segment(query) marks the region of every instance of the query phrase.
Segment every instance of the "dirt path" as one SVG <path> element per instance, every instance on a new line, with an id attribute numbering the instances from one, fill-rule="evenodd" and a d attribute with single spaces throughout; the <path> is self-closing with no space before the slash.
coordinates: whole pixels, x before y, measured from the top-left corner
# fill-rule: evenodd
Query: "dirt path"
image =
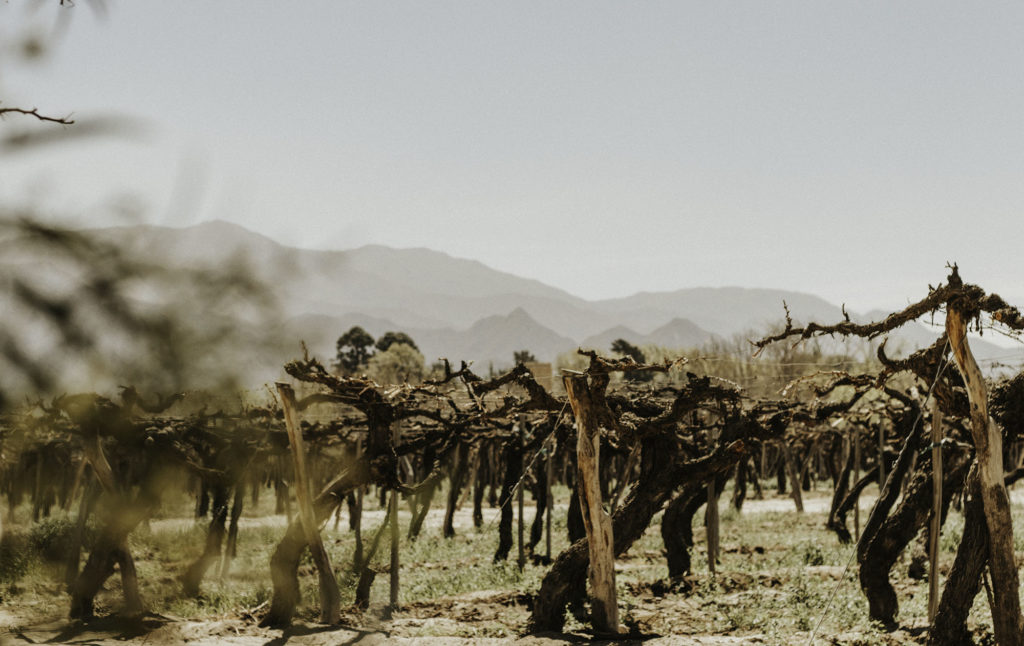
<path id="1" fill-rule="evenodd" d="M 747 498 L 742 509 L 743 514 L 795 512 L 795 504 L 790 497 L 773 495 L 761 500 Z M 830 493 L 823 490 L 804 492 L 803 502 L 805 513 L 827 513 L 831 502 Z M 283 514 L 257 517 L 242 516 L 239 520 L 240 530 L 267 527 L 286 527 L 288 520 Z M 195 524 L 194 518 L 179 518 L 152 519 L 150 526 L 153 531 L 163 531 L 186 530 Z M 434 506 L 428 513 L 424 522 L 424 532 L 440 530 L 444 519 L 444 508 Z M 453 519 L 454 528 L 465 530 L 473 527 L 472 510 L 468 505 L 455 512 Z M 385 510 L 373 509 L 362 512 L 366 526 L 377 526 L 385 520 Z M 484 508 L 484 529 L 496 529 L 501 511 L 496 508 Z M 868 511 L 874 502 L 875 496 L 861 496 L 860 507 Z M 401 525 L 407 525 L 411 516 L 408 508 L 402 507 L 399 512 Z M 525 515 L 529 520 L 536 511 L 532 500 L 525 503 Z M 567 503 L 554 505 L 554 513 L 564 515 L 567 511 Z M 729 504 L 724 496 L 718 501 L 723 512 Z M 1015 502 L 1024 502 L 1024 491 L 1015 498 Z M 327 529 L 333 527 L 333 518 L 324 525 Z M 344 517 L 339 527 L 345 526 L 348 516 Z"/>

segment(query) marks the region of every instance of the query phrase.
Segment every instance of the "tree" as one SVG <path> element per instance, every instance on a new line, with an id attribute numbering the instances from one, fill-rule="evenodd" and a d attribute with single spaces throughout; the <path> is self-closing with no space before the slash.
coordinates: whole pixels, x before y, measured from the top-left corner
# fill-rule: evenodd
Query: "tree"
<path id="1" fill-rule="evenodd" d="M 641 364 L 646 362 L 644 354 L 638 347 L 621 338 L 612 342 L 611 349 L 612 352 L 621 356 L 633 359 L 636 363 Z M 626 373 L 625 377 L 628 381 L 643 382 L 650 381 L 653 376 L 651 372 L 637 372 L 636 371 Z"/>
<path id="2" fill-rule="evenodd" d="M 375 345 L 378 351 L 384 352 L 396 344 L 404 344 L 409 346 L 415 350 L 419 350 L 413 339 L 403 332 L 388 331 L 381 337 L 377 341 Z"/>
<path id="3" fill-rule="evenodd" d="M 514 363 L 516 364 L 533 362 L 537 361 L 536 357 L 529 350 L 514 351 Z"/>
<path id="4" fill-rule="evenodd" d="M 350 330 L 340 337 L 337 341 L 336 367 L 342 372 L 348 374 L 354 373 L 366 365 L 373 353 L 374 338 L 360 326 L 353 326 Z"/>
<path id="5" fill-rule="evenodd" d="M 611 346 L 611 351 L 616 354 L 626 357 L 632 358 L 637 363 L 645 363 L 645 358 L 643 352 L 636 346 L 621 338 L 614 340 Z"/>
<path id="6" fill-rule="evenodd" d="M 410 383 L 415 384 L 421 382 L 426 372 L 425 361 L 423 355 L 413 347 L 404 343 L 396 343 L 386 350 L 375 354 L 370 358 L 367 364 L 367 374 L 380 384 L 399 384 Z"/>

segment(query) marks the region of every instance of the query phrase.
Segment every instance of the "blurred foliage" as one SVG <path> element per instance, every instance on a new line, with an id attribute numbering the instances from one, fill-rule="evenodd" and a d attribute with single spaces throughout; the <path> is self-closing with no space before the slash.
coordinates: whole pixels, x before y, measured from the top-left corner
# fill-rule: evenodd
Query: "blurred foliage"
<path id="1" fill-rule="evenodd" d="M 234 387 L 241 376 L 247 347 L 258 348 L 265 319 L 261 314 L 274 310 L 274 300 L 244 266 L 166 269 L 90 233 L 41 224 L 29 214 L 13 214 L 0 209 L 0 406 L 18 395 L 48 395 L 67 388 L 109 389 L 119 384 L 132 384 L 149 391 Z"/>
<path id="2" fill-rule="evenodd" d="M 403 343 L 391 345 L 388 350 L 374 354 L 367 363 L 367 372 L 370 377 L 379 383 L 386 384 L 419 384 L 423 379 L 426 373 L 425 361 L 423 355 L 413 347 Z"/>
<path id="3" fill-rule="evenodd" d="M 5 584 L 15 583 L 23 577 L 27 571 L 32 560 L 32 555 L 29 549 L 29 541 L 25 533 L 6 531 L 0 534 L 0 583 Z"/>
<path id="4" fill-rule="evenodd" d="M 49 396 L 68 389 L 103 391 L 125 383 L 150 391 L 234 387 L 265 347 L 275 302 L 244 262 L 168 270 L 94 232 L 77 230 L 54 224 L 51 215 L 0 204 L 0 412 L 22 397 Z M 124 119 L 102 115 L 71 121 L 68 107 L 16 105 L 4 100 L 8 90 L 0 87 L 0 155 L 84 136 L 108 135 L 132 124 Z M 0 49 L 0 68 L 35 62 L 51 53 L 77 12 L 74 3 L 29 2 L 0 6 L 0 36 L 8 45 Z M 103 1 L 81 2 L 97 17 L 106 13 Z"/>

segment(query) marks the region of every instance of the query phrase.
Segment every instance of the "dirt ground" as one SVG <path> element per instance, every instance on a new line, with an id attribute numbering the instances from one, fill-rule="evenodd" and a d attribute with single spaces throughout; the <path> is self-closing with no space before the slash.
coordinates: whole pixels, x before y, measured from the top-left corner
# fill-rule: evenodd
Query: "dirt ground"
<path id="1" fill-rule="evenodd" d="M 694 553 L 696 575 L 672 587 L 657 574 L 665 567 L 656 526 L 616 566 L 624 624 L 630 632 L 615 640 L 589 633 L 585 625 L 570 618 L 564 634 L 521 636 L 529 616 L 530 596 L 536 589 L 486 590 L 407 603 L 389 617 L 381 604 L 364 612 L 346 611 L 339 626 L 323 626 L 307 619 L 284 631 L 258 627 L 261 607 L 203 620 L 152 613 L 139 618 L 108 616 L 86 624 L 64 620 L 66 596 L 54 596 L 51 608 L 42 609 L 52 620 L 25 624 L 26 616 L 40 617 L 39 607 L 27 614 L 16 606 L 0 607 L 0 644 L 86 644 L 105 645 L 234 644 L 245 646 L 356 644 L 506 644 L 645 643 L 655 645 L 708 645 L 808 643 L 813 628 L 813 616 L 796 621 L 785 617 L 795 602 L 823 606 L 828 590 L 845 580 L 844 588 L 858 594 L 854 573 L 848 572 L 839 556 L 807 561 L 801 567 L 758 570 L 754 558 L 788 558 L 788 550 L 814 551 L 814 540 L 835 543 L 835 537 L 820 530 L 830 499 L 821 490 L 804 497 L 805 514 L 795 515 L 793 501 L 785 497 L 747 501 L 742 512 L 743 536 L 723 532 L 723 567 L 711 583 L 698 560 L 703 558 L 700 531 Z M 819 629 L 815 644 L 918 644 L 924 623 L 907 619 L 903 630 L 884 634 L 861 626 L 845 634 L 836 624 Z M 792 532 L 784 519 L 799 517 L 798 531 L 817 531 L 820 537 L 792 548 L 786 535 L 776 538 L 771 531 Z M 781 639 L 777 621 L 772 632 L 761 626 L 756 611 L 769 605 L 786 622 Z M 243 519 L 241 530 L 285 524 L 281 515 Z M 172 518 L 152 521 L 154 533 L 194 524 L 190 518 Z M 428 517 L 428 531 L 439 529 L 443 511 L 435 508 Z M 456 527 L 473 527 L 468 509 L 457 515 Z M 793 580 L 810 591 L 805 599 L 791 596 Z M 459 564 L 418 563 L 410 567 L 448 569 Z M 486 510 L 485 527 L 491 520 L 495 510 Z M 370 511 L 365 522 L 376 523 L 375 516 Z M 873 500 L 865 499 L 862 506 L 867 509 Z"/>

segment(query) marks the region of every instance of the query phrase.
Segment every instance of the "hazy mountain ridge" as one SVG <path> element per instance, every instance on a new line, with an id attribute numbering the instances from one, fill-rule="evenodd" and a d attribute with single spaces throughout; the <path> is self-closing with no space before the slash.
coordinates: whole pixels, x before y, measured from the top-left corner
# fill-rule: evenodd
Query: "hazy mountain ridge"
<path id="1" fill-rule="evenodd" d="M 557 354 L 582 346 L 607 351 L 612 341 L 620 337 L 637 345 L 652 344 L 667 347 L 697 347 L 716 337 L 727 338 L 783 324 L 786 304 L 794 321 L 830 323 L 843 320 L 842 308 L 814 295 L 775 289 L 727 287 L 682 289 L 669 292 L 642 292 L 623 298 L 588 301 L 537 281 L 501 272 L 476 261 L 457 258 L 427 249 L 396 249 L 374 244 L 343 252 L 291 248 L 234 224 L 216 221 L 179 229 L 144 225 L 96 230 L 104 239 L 143 254 L 151 261 L 173 267 L 193 267 L 198 264 L 245 263 L 252 275 L 267 283 L 282 308 L 281 335 L 297 357 L 302 339 L 314 354 L 332 358 L 336 338 L 353 325 L 361 325 L 376 337 L 390 330 L 403 330 L 416 340 L 428 362 L 440 357 L 509 366 L 514 350 L 529 349 L 540 360 L 552 361 Z M 908 351 L 934 340 L 936 334 L 917 323 L 893 335 L 889 348 Z M 979 358 L 1007 355 L 1013 351 L 981 341 L 973 343 Z M 855 320 L 869 318 L 851 313 Z"/>
<path id="2" fill-rule="evenodd" d="M 580 343 L 580 347 L 607 352 L 614 340 L 623 339 L 637 346 L 652 345 L 668 348 L 695 348 L 700 347 L 718 337 L 701 328 L 688 319 L 676 318 L 646 334 L 641 334 L 626 326 L 618 325 L 586 338 Z"/>

